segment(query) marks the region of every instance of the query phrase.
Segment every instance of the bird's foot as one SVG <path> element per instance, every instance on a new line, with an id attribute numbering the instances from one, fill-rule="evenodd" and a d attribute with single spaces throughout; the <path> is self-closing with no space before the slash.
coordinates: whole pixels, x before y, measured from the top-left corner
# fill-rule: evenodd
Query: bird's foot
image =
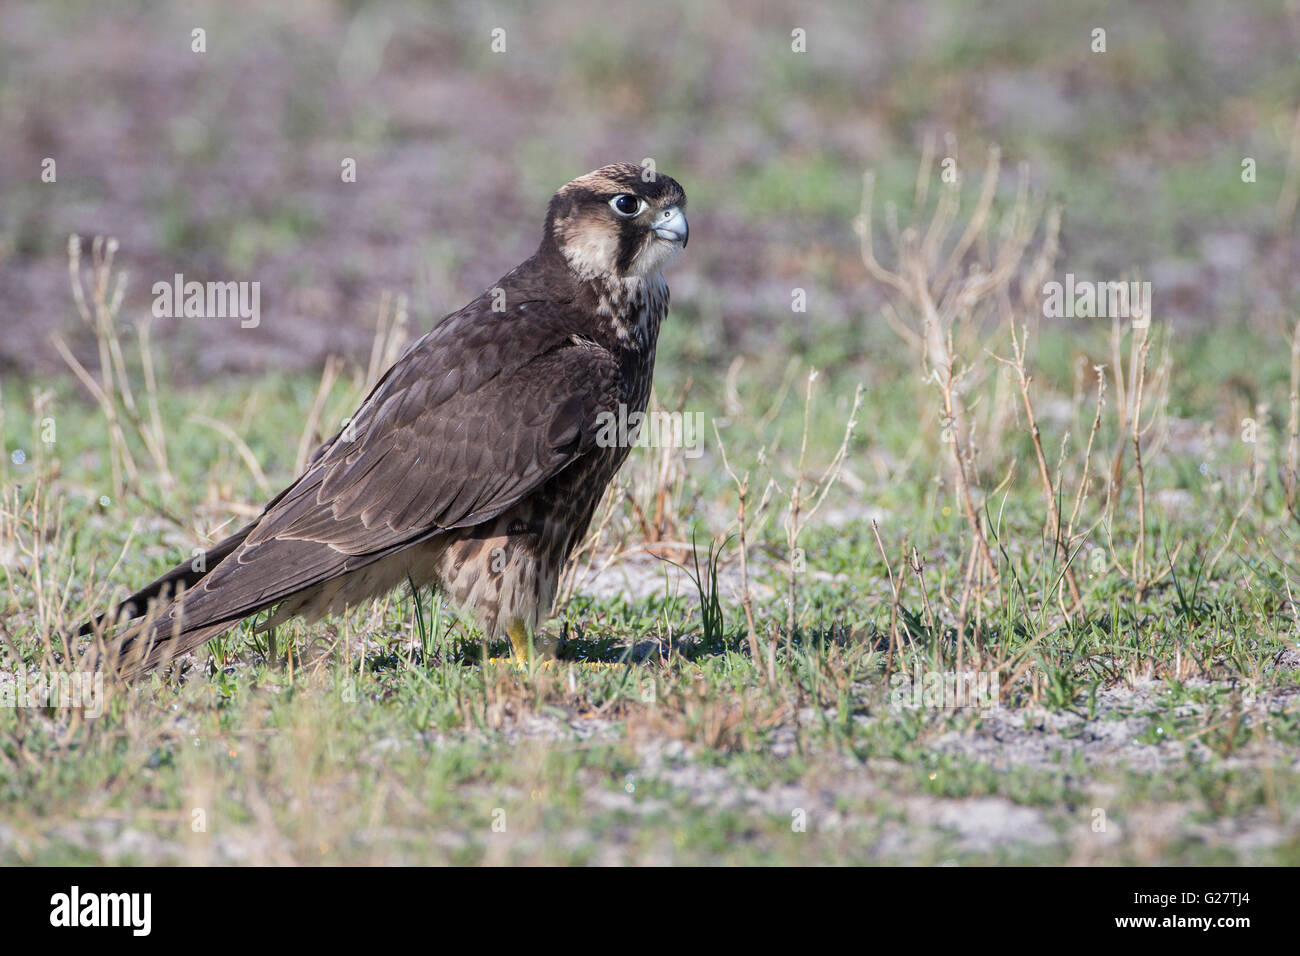
<path id="1" fill-rule="evenodd" d="M 529 634 L 528 630 L 522 622 L 517 622 L 507 626 L 507 632 L 510 638 L 515 657 L 518 661 L 526 663 L 530 661 L 552 661 L 557 659 L 558 639 L 550 634 Z"/>

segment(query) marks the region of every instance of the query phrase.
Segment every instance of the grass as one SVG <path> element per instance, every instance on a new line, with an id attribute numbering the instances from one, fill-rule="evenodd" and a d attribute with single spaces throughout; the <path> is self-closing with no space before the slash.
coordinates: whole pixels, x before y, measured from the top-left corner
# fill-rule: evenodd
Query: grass
<path id="1" fill-rule="evenodd" d="M 1093 329 L 1065 344 L 1047 329 L 1030 345 L 1050 358 L 1031 400 L 1061 406 L 1037 442 L 1016 413 L 995 432 L 998 378 L 990 356 L 967 351 L 966 427 L 980 429 L 982 447 L 961 466 L 977 507 L 974 520 L 961 509 L 936 408 L 948 400 L 902 369 L 915 360 L 900 340 L 889 361 L 852 360 L 815 380 L 773 362 L 728 385 L 669 349 L 674 378 L 697 373 L 684 405 L 724 424 L 699 465 L 672 449 L 638 450 L 586 559 L 590 573 L 555 618 L 565 637 L 565 662 L 524 668 L 504 660 L 434 595 L 406 590 L 321 627 L 287 624 L 267 642 L 245 625 L 177 667 L 110 691 L 102 717 L 53 706 L 0 708 L 0 861 L 20 862 L 854 863 L 1296 862 L 1300 782 L 1290 756 L 1300 741 L 1295 624 L 1288 594 L 1297 559 L 1283 468 L 1255 467 L 1248 447 L 1195 442 L 1175 453 L 1169 439 L 1189 422 L 1225 419 L 1230 385 L 1212 387 L 1222 355 L 1195 338 L 1170 343 L 1180 367 L 1177 417 L 1158 395 L 1141 442 L 1149 457 L 1140 474 L 1128 448 L 1118 489 L 1105 492 L 1112 451 L 1127 440 L 1112 401 L 1096 416 L 1087 389 L 1070 397 L 1057 354 L 1128 349 L 1135 331 Z M 293 374 L 175 393 L 162 364 L 149 385 L 138 340 L 113 309 L 111 262 L 88 274 L 86 314 L 109 358 L 91 377 L 114 383 L 97 406 L 72 381 L 5 383 L 3 392 L 4 671 L 32 673 L 61 667 L 60 631 L 103 604 L 109 592 L 171 566 L 292 475 L 304 420 L 321 425 L 345 414 L 374 368 L 316 380 Z M 912 677 L 973 671 L 997 677 L 1000 708 L 910 704 Z M 1046 447 L 1056 510 L 1079 517 L 1054 551 L 1034 454 Z M 644 521 L 655 500 L 670 505 L 663 563 L 645 557 Z M 954 350 L 965 348 L 978 313 L 949 316 Z M 584 594 L 585 586 L 623 574 L 634 593 Z M 1259 424 L 1282 463 L 1285 421 Z M 1005 331 L 984 334 L 988 352 L 1014 353 Z M 1078 438 L 1059 451 L 1064 432 L 1089 433 L 1098 466 Z M 988 539 L 991 568 L 979 565 L 974 528 Z M 748 510 L 737 519 L 742 465 Z M 853 412 L 856 380 L 872 381 Z"/>

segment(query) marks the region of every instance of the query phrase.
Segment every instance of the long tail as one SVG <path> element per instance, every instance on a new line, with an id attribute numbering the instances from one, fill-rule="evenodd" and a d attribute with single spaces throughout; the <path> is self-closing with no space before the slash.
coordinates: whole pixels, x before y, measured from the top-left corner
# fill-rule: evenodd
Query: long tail
<path id="1" fill-rule="evenodd" d="M 183 611 L 183 595 L 239 548 L 257 523 L 252 522 L 204 552 L 202 562 L 190 561 L 179 564 L 108 611 L 96 615 L 78 629 L 77 636 L 101 635 L 106 638 L 104 647 L 90 654 L 92 666 L 110 666 L 124 677 L 134 676 L 207 641 L 233 626 L 237 620 L 186 628 Z"/>

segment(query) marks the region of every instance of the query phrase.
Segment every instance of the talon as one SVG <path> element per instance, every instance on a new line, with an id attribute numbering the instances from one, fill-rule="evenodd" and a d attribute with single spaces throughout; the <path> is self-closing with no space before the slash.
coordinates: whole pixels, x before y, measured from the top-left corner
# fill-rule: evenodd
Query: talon
<path id="1" fill-rule="evenodd" d="M 547 661 L 556 659 L 557 641 L 555 637 L 545 634 L 530 635 L 523 622 L 513 622 L 507 626 L 507 632 L 510 638 L 515 657 L 522 663 L 534 658 Z"/>

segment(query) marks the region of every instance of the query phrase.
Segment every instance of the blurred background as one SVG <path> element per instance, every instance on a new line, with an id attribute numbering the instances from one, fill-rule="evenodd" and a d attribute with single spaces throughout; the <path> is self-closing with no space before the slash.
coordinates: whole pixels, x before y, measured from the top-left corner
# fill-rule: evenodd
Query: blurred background
<path id="1" fill-rule="evenodd" d="M 228 373 L 317 367 L 329 352 L 365 358 L 385 293 L 408 298 L 412 331 L 421 331 L 486 287 L 535 248 L 547 198 L 559 184 L 607 161 L 652 159 L 688 189 L 693 243 L 671 277 L 675 308 L 665 347 L 678 366 L 723 370 L 734 354 L 795 354 L 819 363 L 861 360 L 890 339 L 877 317 L 882 292 L 866 281 L 853 228 L 865 167 L 878 170 L 877 201 L 910 197 L 923 142 L 954 137 L 961 170 L 981 171 L 987 146 L 1003 147 L 1003 194 L 1015 190 L 1014 167 L 1027 161 L 1032 190 L 1065 209 L 1058 269 L 1108 279 L 1136 273 L 1154 283 L 1158 311 L 1178 328 L 1254 324 L 1269 332 L 1295 297 L 1300 271 L 1289 235 L 1296 197 L 1286 169 L 1300 101 L 1300 3 L 1107 3 L 833 2 L 804 6 L 759 2 L 571 2 L 552 4 L 285 2 L 4 3 L 0 18 L 0 373 L 9 378 L 66 371 L 48 336 L 61 330 L 78 356 L 93 354 L 94 336 L 72 309 L 65 256 L 68 234 L 117 236 L 128 279 L 124 316 L 149 308 L 151 284 L 181 271 L 188 279 L 261 281 L 261 327 L 220 320 L 158 320 L 151 333 L 176 383 Z M 807 289 L 808 313 L 791 322 L 791 288 Z M 357 182 L 341 182 L 340 162 L 356 159 Z M 57 182 L 41 182 L 44 158 L 57 160 Z M 1256 160 L 1256 182 L 1242 183 L 1243 158 Z M 193 29 L 206 31 L 206 53 L 191 52 Z M 1093 53 L 1092 30 L 1106 30 L 1106 52 Z M 793 30 L 805 30 L 806 52 L 793 52 Z"/>
<path id="2" fill-rule="evenodd" d="M 674 301 L 657 350 L 656 407 L 701 422 L 699 458 L 666 440 L 633 452 L 562 582 L 556 620 L 571 660 L 645 667 L 539 669 L 521 681 L 485 662 L 477 635 L 435 595 L 404 588 L 322 625 L 286 624 L 272 641 L 246 624 L 208 645 L 188 671 L 116 697 L 102 724 L 76 726 L 42 710 L 0 707 L 0 861 L 541 862 L 1300 863 L 1300 538 L 1300 251 L 1300 0 L 1095 2 L 587 2 L 2 2 L 0 25 L 0 672 L 68 661 L 67 629 L 247 522 L 345 419 L 400 348 L 532 253 L 554 189 L 602 163 L 651 160 L 688 191 L 691 245 L 667 274 Z M 1043 282 L 1071 274 L 1090 282 L 1150 281 L 1150 323 L 1043 316 Z M 152 286 L 179 273 L 192 282 L 260 282 L 260 320 L 151 318 Z M 896 677 L 1002 674 L 1003 716 L 893 701 Z M 874 171 L 874 264 L 856 232 L 866 171 Z M 486 807 L 511 807 L 510 836 L 487 831 Z M 191 807 L 212 809 L 212 834 L 191 830 Z M 792 840 L 791 807 L 808 808 L 811 827 Z M 75 284 L 69 282 L 69 235 L 82 236 Z"/>

